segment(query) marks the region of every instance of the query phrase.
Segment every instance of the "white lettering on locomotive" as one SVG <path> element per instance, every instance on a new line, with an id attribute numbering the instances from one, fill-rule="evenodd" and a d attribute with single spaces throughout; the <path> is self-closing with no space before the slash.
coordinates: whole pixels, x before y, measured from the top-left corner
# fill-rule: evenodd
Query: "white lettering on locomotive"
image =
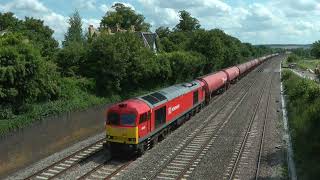
<path id="1" fill-rule="evenodd" d="M 168 110 L 168 114 L 170 114 L 180 108 L 180 104 L 177 105 L 172 107 L 169 107 Z"/>

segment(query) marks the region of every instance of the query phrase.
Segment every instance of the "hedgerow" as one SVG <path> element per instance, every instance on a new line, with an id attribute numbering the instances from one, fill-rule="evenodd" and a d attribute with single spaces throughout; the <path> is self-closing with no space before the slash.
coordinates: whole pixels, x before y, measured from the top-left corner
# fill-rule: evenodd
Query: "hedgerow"
<path id="1" fill-rule="evenodd" d="M 296 75 L 290 71 L 284 71 L 282 78 L 284 85 L 287 102 L 287 107 L 290 130 L 293 139 L 294 155 L 295 161 L 297 165 L 299 179 L 317 179 L 320 175 L 320 167 L 318 164 L 320 161 L 320 130 L 320 86 L 315 82 L 311 80 L 301 78 Z"/>

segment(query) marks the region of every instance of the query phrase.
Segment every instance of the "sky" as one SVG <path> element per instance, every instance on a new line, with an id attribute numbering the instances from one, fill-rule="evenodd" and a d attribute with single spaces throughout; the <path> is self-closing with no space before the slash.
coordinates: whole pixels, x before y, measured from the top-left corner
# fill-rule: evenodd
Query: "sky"
<path id="1" fill-rule="evenodd" d="M 68 27 L 68 17 L 77 9 L 82 17 L 84 31 L 91 24 L 98 28 L 101 19 L 114 3 L 120 2 L 130 7 L 139 13 L 144 15 L 146 19 L 152 26 L 152 31 L 161 26 L 174 27 L 179 21 L 178 11 L 183 10 L 187 10 L 191 15 L 199 20 L 202 28 L 209 29 L 219 28 L 225 31 L 226 33 L 238 38 L 242 41 L 254 44 L 309 44 L 320 39 L 320 0 L 215 0 L 127 0 L 123 1 L 103 0 L 0 0 L 0 12 L 13 12 L 20 19 L 24 19 L 25 16 L 30 16 L 44 20 L 44 23 L 50 27 L 55 31 L 54 36 L 59 41 L 63 40 L 64 35 Z"/>

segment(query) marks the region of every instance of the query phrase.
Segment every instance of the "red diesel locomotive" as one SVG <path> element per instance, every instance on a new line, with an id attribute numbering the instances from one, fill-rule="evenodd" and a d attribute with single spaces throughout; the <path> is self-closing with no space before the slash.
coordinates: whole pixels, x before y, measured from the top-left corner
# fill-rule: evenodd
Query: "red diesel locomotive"
<path id="1" fill-rule="evenodd" d="M 276 55 L 274 54 L 253 60 L 246 63 L 231 67 L 199 78 L 189 83 L 184 83 L 171 86 L 158 91 L 124 101 L 113 105 L 107 110 L 106 117 L 106 145 L 112 152 L 124 149 L 135 151 L 141 154 L 146 150 L 162 139 L 171 131 L 176 128 L 200 110 L 205 104 L 209 103 L 211 98 L 215 95 L 227 89 L 231 83 L 235 83 L 238 78 L 244 75 L 267 59 Z"/>

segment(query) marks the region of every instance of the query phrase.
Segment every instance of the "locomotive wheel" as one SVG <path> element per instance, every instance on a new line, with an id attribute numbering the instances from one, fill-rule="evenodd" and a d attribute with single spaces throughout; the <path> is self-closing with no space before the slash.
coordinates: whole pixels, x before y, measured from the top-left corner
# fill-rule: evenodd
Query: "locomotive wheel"
<path id="1" fill-rule="evenodd" d="M 138 157 L 139 156 L 142 156 L 145 152 L 145 146 L 146 145 L 142 144 L 138 147 L 137 152 Z"/>

